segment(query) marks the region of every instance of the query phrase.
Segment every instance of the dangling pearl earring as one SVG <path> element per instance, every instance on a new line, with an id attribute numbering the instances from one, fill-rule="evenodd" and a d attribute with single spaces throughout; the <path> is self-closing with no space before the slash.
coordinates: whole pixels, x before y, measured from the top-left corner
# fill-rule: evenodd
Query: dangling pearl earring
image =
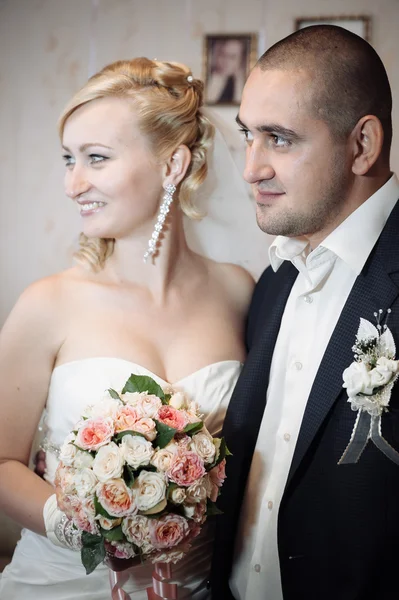
<path id="1" fill-rule="evenodd" d="M 170 205 L 173 200 L 173 195 L 176 190 L 176 186 L 173 184 L 167 184 L 165 188 L 165 195 L 163 196 L 162 203 L 160 207 L 156 223 L 151 237 L 148 243 L 148 248 L 144 255 L 144 262 L 147 262 L 148 259 L 155 254 L 159 237 L 164 225 L 165 220 L 170 209 Z"/>

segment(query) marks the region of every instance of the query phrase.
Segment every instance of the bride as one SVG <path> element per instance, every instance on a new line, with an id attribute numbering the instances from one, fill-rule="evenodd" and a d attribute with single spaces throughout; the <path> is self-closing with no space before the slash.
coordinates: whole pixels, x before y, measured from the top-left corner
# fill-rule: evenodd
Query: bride
<path id="1" fill-rule="evenodd" d="M 201 111 L 203 86 L 184 65 L 141 58 L 113 63 L 91 78 L 72 99 L 59 120 L 65 166 L 65 190 L 80 212 L 83 233 L 75 267 L 32 284 L 21 296 L 3 328 L 0 339 L 0 379 L 2 383 L 0 411 L 0 508 L 24 527 L 11 564 L 4 571 L 0 585 L 0 599 L 49 600 L 107 600 L 110 596 L 107 567 L 103 564 L 87 577 L 78 552 L 55 534 L 58 515 L 53 484 L 58 458 L 48 452 L 46 482 L 27 468 L 33 440 L 43 408 L 47 409 L 47 424 L 50 447 L 59 447 L 78 419 L 83 407 L 98 400 L 107 388 L 121 388 L 131 373 L 149 375 L 163 386 L 171 384 L 198 402 L 208 428 L 214 436 L 220 432 L 226 408 L 245 356 L 243 340 L 244 321 L 253 286 L 252 277 L 238 265 L 215 263 L 189 250 L 183 230 L 183 213 L 192 218 L 199 216 L 190 196 L 203 182 L 207 172 L 207 152 L 212 143 L 213 127 Z M 206 526 L 187 556 L 172 570 L 179 585 L 179 598 L 208 598 L 207 583 L 212 547 L 212 532 Z M 136 566 L 124 588 L 133 600 L 146 599 L 153 565 Z"/>

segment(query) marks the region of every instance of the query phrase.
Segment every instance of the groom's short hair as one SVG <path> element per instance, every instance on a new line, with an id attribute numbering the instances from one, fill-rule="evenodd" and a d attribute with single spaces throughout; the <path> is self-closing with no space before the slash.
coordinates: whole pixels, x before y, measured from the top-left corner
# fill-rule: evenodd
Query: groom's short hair
<path id="1" fill-rule="evenodd" d="M 347 137 L 360 118 L 368 114 L 375 115 L 381 122 L 384 132 L 383 155 L 388 160 L 392 138 L 392 94 L 387 74 L 381 59 L 371 45 L 361 37 L 341 27 L 330 25 L 316 25 L 301 29 L 276 43 L 263 54 L 256 64 L 263 71 L 274 69 L 303 70 L 310 74 L 313 80 L 312 114 L 327 123 L 334 137 Z"/>

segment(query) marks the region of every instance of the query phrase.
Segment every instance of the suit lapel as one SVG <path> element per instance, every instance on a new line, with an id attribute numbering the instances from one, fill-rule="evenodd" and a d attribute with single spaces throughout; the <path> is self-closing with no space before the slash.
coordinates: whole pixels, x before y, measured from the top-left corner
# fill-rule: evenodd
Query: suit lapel
<path id="1" fill-rule="evenodd" d="M 361 317 L 374 322 L 374 312 L 381 308 L 385 310 L 391 307 L 398 295 L 399 291 L 389 274 L 399 270 L 399 257 L 398 252 L 395 248 L 399 227 L 399 205 L 396 205 L 381 236 L 360 275 L 357 279 L 345 305 L 322 360 L 309 396 L 302 423 L 289 475 L 287 485 L 288 486 L 319 429 L 342 389 L 342 375 L 344 370 L 353 360 L 353 354 L 352 349 Z"/>

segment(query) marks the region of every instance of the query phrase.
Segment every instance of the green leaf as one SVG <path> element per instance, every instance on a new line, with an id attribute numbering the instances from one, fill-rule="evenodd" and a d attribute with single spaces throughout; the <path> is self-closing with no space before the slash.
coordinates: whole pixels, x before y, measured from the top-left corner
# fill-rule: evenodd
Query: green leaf
<path id="1" fill-rule="evenodd" d="M 110 388 L 109 387 L 108 391 L 111 397 L 114 399 L 120 400 L 120 396 L 119 395 L 114 389 Z"/>
<path id="2" fill-rule="evenodd" d="M 222 512 L 217 506 L 215 502 L 212 502 L 208 497 L 207 502 L 206 516 L 211 516 L 223 514 L 223 510 Z"/>
<path id="3" fill-rule="evenodd" d="M 87 575 L 93 572 L 97 566 L 103 562 L 106 555 L 104 541 L 102 537 L 91 534 L 83 531 L 82 536 L 81 561 L 86 570 Z"/>
<path id="4" fill-rule="evenodd" d="M 92 454 L 91 451 L 86 450 L 82 448 L 73 442 L 69 442 L 70 444 L 74 446 L 79 450 L 82 452 L 89 453 L 87 454 Z"/>
<path id="5" fill-rule="evenodd" d="M 118 526 L 110 530 L 106 530 L 102 528 L 101 529 L 101 534 L 106 540 L 111 541 L 122 541 L 126 538 L 125 537 L 123 533 L 121 525 Z"/>
<path id="6" fill-rule="evenodd" d="M 192 436 L 200 431 L 203 427 L 203 422 L 201 421 L 197 421 L 199 422 L 190 423 L 185 427 L 183 431 L 190 436 Z"/>
<path id="7" fill-rule="evenodd" d="M 154 446 L 157 447 L 157 446 L 161 449 L 165 447 L 172 440 L 174 436 L 177 431 L 177 429 L 171 427 L 159 421 L 155 420 L 157 430 L 158 434 L 154 442 Z"/>
<path id="8" fill-rule="evenodd" d="M 94 503 L 96 514 L 96 515 L 100 515 L 110 519 L 115 519 L 115 517 L 109 514 L 104 508 L 99 501 L 96 494 L 95 494 L 94 499 Z"/>
<path id="9" fill-rule="evenodd" d="M 207 472 L 216 466 L 226 458 L 226 456 L 232 456 L 232 454 L 228 449 L 224 438 L 221 438 L 220 442 L 219 453 L 219 454 L 215 460 L 211 465 L 207 466 L 206 467 Z M 215 442 L 215 437 L 214 440 Z"/>
<path id="10" fill-rule="evenodd" d="M 142 376 L 131 374 L 124 387 L 121 394 L 128 392 L 132 393 L 137 392 L 145 392 L 157 396 L 164 401 L 165 395 L 161 387 L 157 384 L 155 380 L 148 376 Z"/>
<path id="11" fill-rule="evenodd" d="M 129 435 L 136 436 L 145 437 L 143 434 L 132 430 L 126 430 L 120 432 L 114 436 L 113 437 L 113 441 L 117 443 L 120 442 L 125 435 Z"/>
<path id="12" fill-rule="evenodd" d="M 162 401 L 163 404 L 168 405 L 170 400 L 172 396 L 171 394 L 164 394 L 164 399 Z"/>
<path id="13" fill-rule="evenodd" d="M 126 484 L 129 488 L 132 488 L 134 484 L 135 479 L 135 475 L 134 470 L 130 465 L 125 464 L 124 468 L 123 469 L 123 478 Z"/>

